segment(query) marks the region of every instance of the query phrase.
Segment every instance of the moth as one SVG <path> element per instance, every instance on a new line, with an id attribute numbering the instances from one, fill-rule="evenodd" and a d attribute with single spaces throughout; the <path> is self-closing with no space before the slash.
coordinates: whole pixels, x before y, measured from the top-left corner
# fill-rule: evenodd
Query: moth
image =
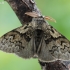
<path id="1" fill-rule="evenodd" d="M 44 63 L 45 62 L 54 62 L 60 60 L 65 60 L 63 61 L 70 60 L 70 42 L 66 37 L 61 34 L 54 28 L 46 22 L 45 18 L 43 17 L 38 8 L 37 8 L 35 3 L 34 0 L 16 0 L 18 1 L 14 0 L 6 0 L 11 6 L 15 12 L 22 24 L 22 26 L 15 29 L 7 33 L 0 38 L 0 50 L 4 51 L 8 53 L 14 53 L 19 56 L 23 58 L 29 58 L 33 57 L 34 58 L 38 58 L 38 60 Z"/>
<path id="2" fill-rule="evenodd" d="M 24 58 L 27 58 L 36 57 L 41 61 L 46 62 L 50 62 L 61 59 L 62 60 L 69 60 L 70 58 L 70 42 L 63 36 L 58 32 L 51 26 L 46 22 L 42 16 L 38 16 L 40 17 L 33 18 L 31 22 L 29 24 L 25 24 L 25 25 L 11 31 L 6 34 L 0 38 L 0 50 L 7 51 L 5 52 L 15 53 L 20 56 Z"/>

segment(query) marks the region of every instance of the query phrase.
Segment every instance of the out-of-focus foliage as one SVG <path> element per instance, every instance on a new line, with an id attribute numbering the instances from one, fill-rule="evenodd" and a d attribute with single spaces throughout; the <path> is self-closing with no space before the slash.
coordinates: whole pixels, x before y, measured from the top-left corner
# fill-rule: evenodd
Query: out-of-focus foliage
<path id="1" fill-rule="evenodd" d="M 70 0 L 36 0 L 36 3 L 40 10 L 42 14 L 46 16 L 50 16 L 54 18 L 56 21 L 56 23 L 48 21 L 50 25 L 51 25 L 55 28 L 61 33 L 65 36 L 70 40 Z M 12 54 L 8 54 L 1 51 L 0 52 L 0 70 L 41 70 L 40 65 L 38 63 L 37 59 L 30 59 L 26 60 L 18 57 Z M 8 4 L 8 3 L 2 0 L 0 0 L 0 36 L 1 36 L 9 31 L 18 27 L 21 26 L 20 22 L 13 11 L 12 10 Z"/>

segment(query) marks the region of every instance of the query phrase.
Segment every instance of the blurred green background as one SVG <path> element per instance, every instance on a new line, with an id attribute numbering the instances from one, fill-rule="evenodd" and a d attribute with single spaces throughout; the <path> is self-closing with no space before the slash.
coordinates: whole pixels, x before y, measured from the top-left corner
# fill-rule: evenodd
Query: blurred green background
<path id="1" fill-rule="evenodd" d="M 51 25 L 55 28 L 61 33 L 65 36 L 70 40 L 70 0 L 36 0 L 36 3 L 40 10 L 42 14 L 46 16 L 50 16 L 54 18 L 55 19 L 57 23 L 52 22 L 48 21 L 50 25 Z M 13 54 L 10 54 L 0 51 L 0 70 L 41 70 L 41 68 L 39 64 L 38 65 L 38 60 L 36 59 L 27 59 L 27 60 L 20 58 L 17 56 Z M 20 26 L 21 26 L 20 22 L 13 11 L 12 10 L 8 4 L 8 3 L 2 0 L 0 0 L 0 36 L 1 36 L 11 30 Z"/>

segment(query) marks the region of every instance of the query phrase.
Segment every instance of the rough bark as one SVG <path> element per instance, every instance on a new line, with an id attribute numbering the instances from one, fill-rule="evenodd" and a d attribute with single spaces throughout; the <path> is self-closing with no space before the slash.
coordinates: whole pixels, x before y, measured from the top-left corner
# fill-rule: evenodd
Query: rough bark
<path id="1" fill-rule="evenodd" d="M 24 25 L 24 23 L 29 23 L 32 19 L 33 18 L 25 14 L 25 12 L 30 12 L 34 11 L 40 14 L 40 12 L 38 8 L 36 6 L 35 2 L 31 0 L 6 0 L 14 11 L 19 19 L 22 25 Z"/>
<path id="2" fill-rule="evenodd" d="M 46 62 L 40 62 L 39 60 L 39 62 L 41 66 L 42 70 L 69 70 L 69 68 L 70 64 L 69 66 L 70 61 L 63 61 L 63 62 L 59 60 L 58 60 L 54 62 L 48 62 L 50 63 Z"/>

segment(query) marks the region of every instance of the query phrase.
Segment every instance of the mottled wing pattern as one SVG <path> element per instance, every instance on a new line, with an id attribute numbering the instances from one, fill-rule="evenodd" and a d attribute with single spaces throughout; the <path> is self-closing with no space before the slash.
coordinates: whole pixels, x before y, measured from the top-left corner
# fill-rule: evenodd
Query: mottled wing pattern
<path id="1" fill-rule="evenodd" d="M 10 53 L 14 53 L 22 57 L 24 57 L 24 58 L 29 58 L 32 57 L 34 53 L 33 53 L 33 39 L 31 34 L 32 32 L 30 32 L 30 30 L 27 28 L 27 25 L 24 26 L 22 26 L 9 32 L 7 34 L 4 35 L 0 38 L 0 50 Z M 30 33 L 29 32 L 30 32 Z"/>
<path id="2" fill-rule="evenodd" d="M 39 56 L 39 60 L 45 62 L 43 61 L 48 62 L 49 62 L 57 60 L 70 60 L 70 41 L 65 38 L 65 37 L 55 30 L 52 26 L 48 25 L 46 28 L 46 31 L 44 31 L 44 38 L 43 36 L 40 44 L 41 47 L 38 55 Z"/>

